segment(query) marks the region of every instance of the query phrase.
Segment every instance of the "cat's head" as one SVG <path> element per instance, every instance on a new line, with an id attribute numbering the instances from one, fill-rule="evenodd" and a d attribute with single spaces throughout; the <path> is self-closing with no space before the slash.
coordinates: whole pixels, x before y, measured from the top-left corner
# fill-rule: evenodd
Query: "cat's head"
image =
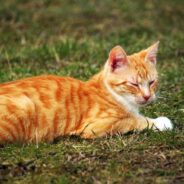
<path id="1" fill-rule="evenodd" d="M 158 81 L 158 77 L 156 67 L 156 58 L 159 42 L 157 42 L 146 49 L 134 54 L 128 56 L 122 47 L 118 46 L 115 47 L 110 51 L 108 59 L 105 66 L 105 82 L 107 86 L 111 93 L 116 96 L 117 100 L 122 101 L 120 100 L 125 100 L 133 105 L 137 105 L 139 106 L 144 105 L 149 103 L 155 99 L 155 92 L 157 85 Z"/>

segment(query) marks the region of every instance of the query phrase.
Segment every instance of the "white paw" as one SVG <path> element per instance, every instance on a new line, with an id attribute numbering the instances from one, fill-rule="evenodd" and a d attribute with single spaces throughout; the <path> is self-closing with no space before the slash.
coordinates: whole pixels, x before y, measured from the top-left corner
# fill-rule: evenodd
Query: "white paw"
<path id="1" fill-rule="evenodd" d="M 171 121 L 171 120 L 166 117 L 159 117 L 153 120 L 154 122 L 154 126 L 155 124 L 156 129 L 161 130 L 159 131 L 171 130 L 173 129 L 173 125 Z"/>

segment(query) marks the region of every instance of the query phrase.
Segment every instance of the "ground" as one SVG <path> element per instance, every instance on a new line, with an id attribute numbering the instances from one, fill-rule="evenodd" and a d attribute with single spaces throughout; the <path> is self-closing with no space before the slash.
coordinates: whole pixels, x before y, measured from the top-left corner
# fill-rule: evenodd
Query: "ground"
<path id="1" fill-rule="evenodd" d="M 86 80 L 100 70 L 107 58 L 109 50 L 118 43 L 130 54 L 138 51 L 147 47 L 159 39 L 160 45 L 158 57 L 158 67 L 160 78 L 160 82 L 157 102 L 142 109 L 142 113 L 151 117 L 166 116 L 173 120 L 175 129 L 170 132 L 159 132 L 145 131 L 141 133 L 135 133 L 102 138 L 94 140 L 84 140 L 77 137 L 65 137 L 51 144 L 27 145 L 8 145 L 0 147 L 0 183 L 49 183 L 56 184 L 79 183 L 118 183 L 128 183 L 132 184 L 143 183 L 176 183 L 184 183 L 184 58 L 184 37 L 183 30 L 184 0 L 141 0 L 137 1 L 125 0 L 88 1 L 84 0 L 53 0 L 34 0 L 30 1 L 22 0 L 1 1 L 0 12 L 0 81 L 3 82 L 41 74 L 52 74 L 72 76 L 82 80 Z"/>

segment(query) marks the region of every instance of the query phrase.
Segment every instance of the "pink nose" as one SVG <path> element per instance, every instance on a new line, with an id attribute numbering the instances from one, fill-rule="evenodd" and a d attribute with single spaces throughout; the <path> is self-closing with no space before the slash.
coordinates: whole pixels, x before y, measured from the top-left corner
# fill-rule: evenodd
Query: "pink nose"
<path id="1" fill-rule="evenodd" d="M 147 102 L 151 96 L 149 95 L 144 96 L 143 97 Z"/>

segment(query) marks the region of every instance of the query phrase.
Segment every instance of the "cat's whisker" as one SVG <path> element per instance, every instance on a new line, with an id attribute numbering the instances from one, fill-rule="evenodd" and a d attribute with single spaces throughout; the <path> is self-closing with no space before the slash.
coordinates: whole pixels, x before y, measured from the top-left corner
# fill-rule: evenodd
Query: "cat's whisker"
<path id="1" fill-rule="evenodd" d="M 166 97 L 160 96 L 156 97 L 159 99 L 166 99 Z"/>

